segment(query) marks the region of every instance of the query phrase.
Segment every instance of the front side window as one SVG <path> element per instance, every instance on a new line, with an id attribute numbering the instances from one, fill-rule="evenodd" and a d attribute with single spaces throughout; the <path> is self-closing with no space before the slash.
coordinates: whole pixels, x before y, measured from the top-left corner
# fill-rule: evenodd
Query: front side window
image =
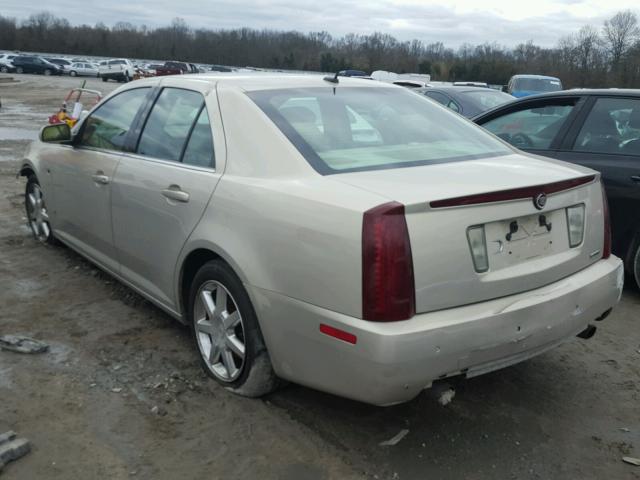
<path id="1" fill-rule="evenodd" d="M 579 133 L 574 144 L 573 150 L 584 152 L 636 155 L 640 154 L 640 100 L 625 98 L 598 98 L 594 105 Z"/>
<path id="2" fill-rule="evenodd" d="M 404 167 L 511 154 L 511 150 L 482 130 L 454 114 L 443 110 L 426 99 L 407 90 L 383 87 L 343 87 L 333 88 L 322 87 L 317 88 L 250 91 L 248 95 L 280 129 L 314 168 L 322 174 Z"/>
<path id="3" fill-rule="evenodd" d="M 441 104 L 447 106 L 450 101 L 449 97 L 448 97 L 442 93 L 438 92 L 426 92 L 426 95 Z"/>
<path id="4" fill-rule="evenodd" d="M 164 88 L 156 101 L 146 122 L 137 149 L 138 154 L 166 160 L 179 161 L 188 136 L 196 118 L 204 104 L 204 98 L 199 92 L 174 88 Z"/>
<path id="5" fill-rule="evenodd" d="M 128 90 L 111 98 L 97 108 L 87 119 L 83 125 L 78 145 L 117 151 L 122 151 L 127 134 L 140 107 L 149 91 L 149 87 Z"/>
<path id="6" fill-rule="evenodd" d="M 559 103 L 532 107 L 510 112 L 486 122 L 482 126 L 504 140 L 519 148 L 530 149 L 548 149 L 574 107 L 575 102 L 572 98 L 571 104 Z"/>
<path id="7" fill-rule="evenodd" d="M 550 92 L 562 90 L 562 83 L 557 79 L 533 78 L 519 78 L 514 81 L 513 90 L 518 91 L 546 92 Z"/>

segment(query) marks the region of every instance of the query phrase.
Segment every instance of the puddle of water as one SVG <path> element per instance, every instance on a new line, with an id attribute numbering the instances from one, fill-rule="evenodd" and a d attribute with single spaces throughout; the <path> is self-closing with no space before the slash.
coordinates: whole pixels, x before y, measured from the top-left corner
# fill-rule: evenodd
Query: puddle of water
<path id="1" fill-rule="evenodd" d="M 37 139 L 38 134 L 38 130 L 32 130 L 23 128 L 7 127 L 0 127 L 0 140 L 33 140 Z"/>

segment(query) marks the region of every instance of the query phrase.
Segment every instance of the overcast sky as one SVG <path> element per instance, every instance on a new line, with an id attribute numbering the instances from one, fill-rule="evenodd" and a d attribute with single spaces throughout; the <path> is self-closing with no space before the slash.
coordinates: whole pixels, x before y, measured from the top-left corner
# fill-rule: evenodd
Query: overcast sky
<path id="1" fill-rule="evenodd" d="M 56 0 L 45 5 L 37 1 L 13 0 L 0 0 L 0 14 L 22 19 L 47 7 L 54 15 L 66 17 L 72 24 L 104 22 L 109 25 L 122 21 L 155 27 L 168 24 L 175 17 L 183 17 L 191 27 L 224 28 L 249 27 L 261 29 L 296 30 L 304 32 L 326 30 L 336 37 L 348 33 L 368 33 L 379 31 L 390 34 L 401 40 L 417 38 L 427 43 L 441 41 L 447 46 L 456 47 L 465 42 L 473 43 L 496 42 L 503 45 L 512 46 L 530 39 L 542 46 L 554 46 L 560 37 L 575 31 L 586 23 L 601 28 L 603 20 L 624 9 L 640 10 L 639 0 L 474 0 L 240 0 Z"/>

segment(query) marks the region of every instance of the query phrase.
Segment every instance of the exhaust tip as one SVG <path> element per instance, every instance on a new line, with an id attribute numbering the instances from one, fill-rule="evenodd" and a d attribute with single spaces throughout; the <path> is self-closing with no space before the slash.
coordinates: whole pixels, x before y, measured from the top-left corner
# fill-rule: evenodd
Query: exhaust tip
<path id="1" fill-rule="evenodd" d="M 607 318 L 611 312 L 612 310 L 612 308 L 610 308 L 604 312 L 598 317 L 594 320 L 597 321 L 601 321 Z"/>
<path id="2" fill-rule="evenodd" d="M 583 331 L 577 334 L 577 337 L 584 339 L 589 339 L 595 335 L 597 328 L 590 324 Z"/>

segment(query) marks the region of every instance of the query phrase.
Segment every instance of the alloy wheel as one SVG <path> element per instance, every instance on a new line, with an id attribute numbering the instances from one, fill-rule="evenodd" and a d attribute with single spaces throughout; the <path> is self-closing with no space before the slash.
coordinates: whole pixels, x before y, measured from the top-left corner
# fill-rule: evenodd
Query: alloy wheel
<path id="1" fill-rule="evenodd" d="M 38 184 L 32 184 L 32 187 L 26 197 L 28 217 L 29 224 L 35 237 L 41 242 L 45 242 L 49 239 L 51 232 L 48 213 L 44 201 L 44 197 Z"/>
<path id="2" fill-rule="evenodd" d="M 245 362 L 245 333 L 242 318 L 236 303 L 231 294 L 223 284 L 212 280 L 203 284 L 196 295 L 193 313 L 194 326 L 198 347 L 207 367 L 215 377 L 224 382 L 233 382 L 241 375 Z"/>

